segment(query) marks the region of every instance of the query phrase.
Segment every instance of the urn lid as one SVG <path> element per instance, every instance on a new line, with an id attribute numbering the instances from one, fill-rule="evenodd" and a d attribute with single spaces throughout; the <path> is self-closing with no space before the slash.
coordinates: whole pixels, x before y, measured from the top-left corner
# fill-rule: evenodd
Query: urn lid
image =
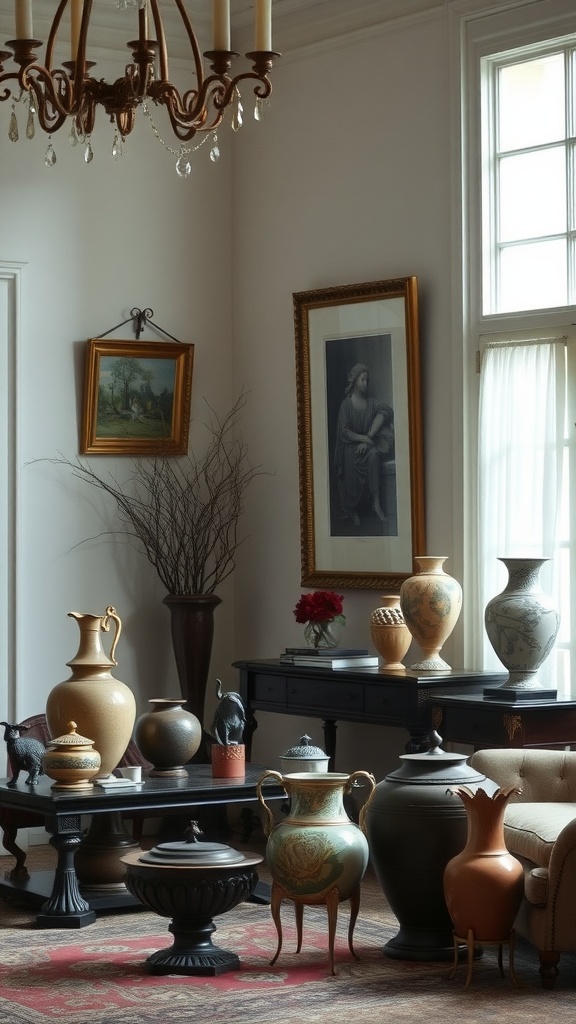
<path id="1" fill-rule="evenodd" d="M 319 758 L 325 759 L 327 756 L 323 750 L 317 746 L 313 745 L 311 737 L 306 734 L 301 736 L 299 744 L 288 749 L 282 756 L 284 758 L 307 759 L 307 760 Z"/>
<path id="2" fill-rule="evenodd" d="M 410 754 L 399 755 L 403 763 L 399 769 L 386 776 L 386 781 L 417 785 L 428 784 L 452 785 L 457 784 L 470 784 L 488 781 L 485 776 L 467 764 L 469 755 L 452 752 L 445 752 L 440 745 L 443 738 L 434 729 L 429 733 L 430 747 L 427 751 Z"/>
<path id="3" fill-rule="evenodd" d="M 246 859 L 244 854 L 224 844 L 213 842 L 203 842 L 198 838 L 202 833 L 197 822 L 192 821 L 185 833 L 186 841 L 161 843 L 150 850 L 140 855 L 138 859 L 141 863 L 170 866 L 205 867 L 232 866 L 242 864 Z"/>
<path id="4" fill-rule="evenodd" d="M 66 748 L 73 747 L 92 747 L 94 740 L 79 735 L 76 731 L 78 725 L 73 721 L 68 722 L 68 733 L 56 738 L 50 740 L 49 744 L 51 748 L 58 747 L 62 747 Z"/>

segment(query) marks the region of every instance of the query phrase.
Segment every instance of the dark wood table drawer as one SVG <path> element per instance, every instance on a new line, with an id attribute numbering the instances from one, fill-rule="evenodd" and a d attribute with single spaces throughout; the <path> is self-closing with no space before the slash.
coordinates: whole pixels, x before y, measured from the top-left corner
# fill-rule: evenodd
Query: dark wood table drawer
<path id="1" fill-rule="evenodd" d="M 354 682 L 324 681 L 309 679 L 289 678 L 287 682 L 287 705 L 291 707 L 315 708 L 322 710 L 322 717 L 329 718 L 337 718 L 338 714 L 353 711 L 362 712 L 364 704 L 364 690 L 362 685 Z"/>
<path id="2" fill-rule="evenodd" d="M 390 687 L 381 687 L 365 686 L 364 709 L 368 719 L 372 717 L 376 720 L 384 718 L 390 723 L 396 721 L 401 724 L 410 719 L 410 706 L 411 694 L 407 689 L 400 686 L 392 691 Z"/>
<path id="3" fill-rule="evenodd" d="M 253 693 L 254 700 L 285 705 L 286 701 L 286 677 L 272 674 L 261 674 L 256 677 L 254 684 Z"/>

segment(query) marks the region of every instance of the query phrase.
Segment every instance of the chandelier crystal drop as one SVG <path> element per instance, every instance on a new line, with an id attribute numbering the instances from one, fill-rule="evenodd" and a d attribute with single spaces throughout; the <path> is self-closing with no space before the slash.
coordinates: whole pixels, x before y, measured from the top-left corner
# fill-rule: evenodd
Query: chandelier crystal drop
<path id="1" fill-rule="evenodd" d="M 52 136 L 67 123 L 70 138 L 88 139 L 93 132 L 98 108 L 102 107 L 114 127 L 113 155 L 117 157 L 126 138 L 132 132 L 139 107 L 147 114 L 150 105 L 165 108 L 179 153 L 199 133 L 214 133 L 222 122 L 226 110 L 230 108 L 233 131 L 237 131 L 243 123 L 239 84 L 252 82 L 256 103 L 255 117 L 258 121 L 272 88 L 269 76 L 278 53 L 271 49 L 271 0 L 255 0 L 255 49 L 245 54 L 251 66 L 233 76 L 231 67 L 239 54 L 230 48 L 230 0 L 211 0 L 213 19 L 212 49 L 202 53 L 185 5 L 190 0 L 116 0 L 116 9 L 133 13 L 134 25 L 126 45 L 132 56 L 110 83 L 98 76 L 97 63 L 87 55 L 92 11 L 110 0 L 54 0 L 55 12 L 41 60 L 36 52 L 44 43 L 33 35 L 33 0 L 15 0 L 15 38 L 5 42 L 6 50 L 0 49 L 0 101 L 9 100 L 12 104 L 8 133 L 11 141 L 18 141 L 18 128 L 14 106 L 24 94 L 29 100 L 26 134 L 29 139 L 35 135 L 35 121 L 50 138 L 45 163 L 52 165 Z M 179 20 L 178 38 L 187 40 L 191 66 L 190 82 L 181 92 L 170 80 L 167 35 L 159 4 L 165 9 L 171 3 Z M 60 60 L 59 52 L 64 44 L 69 49 L 70 60 Z M 92 151 L 89 141 L 84 158 L 89 163 Z M 218 147 L 212 146 L 211 156 Z"/>

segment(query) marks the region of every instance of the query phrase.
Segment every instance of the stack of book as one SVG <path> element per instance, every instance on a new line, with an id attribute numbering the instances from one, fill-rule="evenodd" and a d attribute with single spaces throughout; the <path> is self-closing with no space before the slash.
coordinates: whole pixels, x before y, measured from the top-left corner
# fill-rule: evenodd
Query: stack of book
<path id="1" fill-rule="evenodd" d="M 346 648 L 294 648 L 288 647 L 280 656 L 280 662 L 303 666 L 313 666 L 335 668 L 355 668 L 378 667 L 379 663 L 378 656 L 370 655 L 368 649 Z"/>

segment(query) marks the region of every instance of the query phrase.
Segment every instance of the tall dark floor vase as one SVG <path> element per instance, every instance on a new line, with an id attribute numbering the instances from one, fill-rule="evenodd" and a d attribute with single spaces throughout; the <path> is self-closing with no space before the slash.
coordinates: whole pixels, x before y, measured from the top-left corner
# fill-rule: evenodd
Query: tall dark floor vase
<path id="1" fill-rule="evenodd" d="M 173 646 L 182 695 L 187 702 L 187 710 L 196 715 L 203 727 L 203 739 L 192 763 L 210 763 L 210 736 L 204 729 L 205 697 L 211 658 L 214 628 L 214 610 L 221 602 L 220 598 L 212 594 L 184 596 L 169 595 L 163 599 L 171 614 L 171 631 Z"/>

